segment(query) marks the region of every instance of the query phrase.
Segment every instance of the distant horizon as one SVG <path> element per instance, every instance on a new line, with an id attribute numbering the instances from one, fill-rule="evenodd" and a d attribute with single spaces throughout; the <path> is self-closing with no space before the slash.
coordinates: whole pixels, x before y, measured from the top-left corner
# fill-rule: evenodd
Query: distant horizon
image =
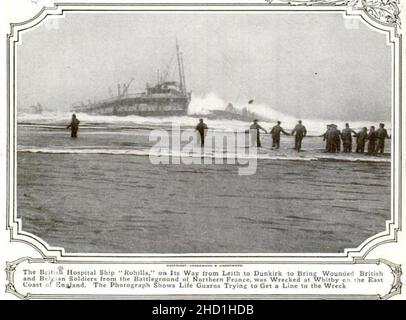
<path id="1" fill-rule="evenodd" d="M 296 118 L 325 120 L 390 121 L 392 100 L 391 73 L 391 47 L 387 44 L 386 35 L 376 31 L 357 18 L 357 28 L 348 28 L 341 13 L 324 13 L 317 16 L 316 22 L 312 13 L 289 14 L 283 13 L 186 13 L 182 14 L 164 13 L 77 13 L 71 12 L 51 23 L 44 21 L 35 28 L 21 33 L 21 44 L 17 45 L 17 109 L 40 103 L 45 109 L 69 112 L 69 106 L 80 101 L 106 98 L 117 93 L 117 83 L 124 84 L 134 77 L 130 91 L 143 91 L 147 82 L 152 84 L 157 77 L 157 69 L 168 70 L 168 80 L 177 80 L 176 58 L 174 61 L 175 42 L 178 38 L 184 58 L 187 88 L 199 99 L 213 94 L 226 103 L 241 105 L 252 99 L 258 104 Z"/>

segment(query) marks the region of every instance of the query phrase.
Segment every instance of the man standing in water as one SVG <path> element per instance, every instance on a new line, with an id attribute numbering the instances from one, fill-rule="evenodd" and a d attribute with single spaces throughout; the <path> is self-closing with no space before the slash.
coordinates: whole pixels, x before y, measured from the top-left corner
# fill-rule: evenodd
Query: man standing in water
<path id="1" fill-rule="evenodd" d="M 307 132 L 306 127 L 303 125 L 301 120 L 299 120 L 298 123 L 292 131 L 292 135 L 296 133 L 295 138 L 295 150 L 300 151 L 303 138 L 306 136 Z"/>
<path id="2" fill-rule="evenodd" d="M 77 138 L 77 133 L 79 129 L 79 123 L 80 123 L 79 119 L 77 119 L 75 114 L 73 114 L 72 117 L 71 122 L 67 127 L 67 129 L 71 128 L 71 138 Z"/>
<path id="3" fill-rule="evenodd" d="M 376 150 L 375 149 L 375 145 L 377 137 L 376 135 L 375 128 L 374 126 L 371 126 L 368 135 L 368 155 L 374 155 Z"/>
<path id="4" fill-rule="evenodd" d="M 342 133 L 338 129 L 337 125 L 333 124 L 329 124 L 331 125 L 327 125 L 327 131 L 322 135 L 321 136 L 326 143 L 326 152 L 333 153 L 339 152 L 340 150 L 341 141 L 341 137 L 343 137 Z M 351 145 L 346 149 L 350 151 L 346 151 L 348 152 L 352 151 L 351 150 Z M 352 143 L 352 136 L 351 139 L 350 143 Z M 355 133 L 355 132 L 350 129 L 351 131 Z M 344 144 L 344 139 L 343 141 L 343 146 Z M 347 141 L 349 140 L 348 138 Z"/>
<path id="5" fill-rule="evenodd" d="M 203 121 L 203 119 L 199 119 L 199 122 L 195 129 L 199 132 L 200 137 L 201 147 L 204 147 L 204 143 L 206 134 L 208 129 L 208 127 Z"/>
<path id="6" fill-rule="evenodd" d="M 366 140 L 368 139 L 367 127 L 363 127 L 362 131 L 358 132 L 356 136 L 356 140 L 357 144 L 356 148 L 356 152 L 364 154 Z"/>
<path id="7" fill-rule="evenodd" d="M 333 141 L 334 139 L 335 151 L 333 152 L 340 152 L 341 150 L 341 132 L 338 128 L 337 125 L 334 124 L 332 125 L 335 133 Z"/>
<path id="8" fill-rule="evenodd" d="M 379 129 L 376 130 L 377 144 L 376 153 L 381 153 L 381 155 L 384 151 L 385 140 L 386 138 L 390 138 L 388 134 L 386 129 L 384 128 L 384 124 L 380 122 Z"/>
<path id="9" fill-rule="evenodd" d="M 256 143 L 257 147 L 261 147 L 260 134 L 259 130 L 263 130 L 266 134 L 268 132 L 258 124 L 258 120 L 256 119 L 255 119 L 250 127 L 251 134 L 252 134 L 252 130 L 255 130 L 254 134 L 256 134 Z"/>
<path id="10" fill-rule="evenodd" d="M 340 144 L 340 132 L 335 124 L 329 124 L 325 133 L 319 136 L 323 137 L 323 141 L 326 141 L 326 152 L 333 153 L 337 152 L 339 144 Z"/>
<path id="11" fill-rule="evenodd" d="M 327 152 L 331 152 L 331 139 L 329 138 L 331 127 L 332 126 L 328 125 L 326 127 L 326 132 L 319 136 L 322 137 L 323 137 L 323 141 L 326 141 L 326 145 L 325 150 Z"/>
<path id="12" fill-rule="evenodd" d="M 280 126 L 281 122 L 282 121 L 277 121 L 277 125 L 276 125 L 272 128 L 270 132 L 272 136 L 272 147 L 278 149 L 279 149 L 280 145 L 280 138 L 281 132 L 286 135 L 290 135 Z"/>
<path id="13" fill-rule="evenodd" d="M 356 134 L 356 132 L 350 128 L 348 123 L 346 123 L 344 128 L 341 133 L 341 137 L 343 145 L 343 150 L 345 153 L 352 152 L 352 133 Z"/>

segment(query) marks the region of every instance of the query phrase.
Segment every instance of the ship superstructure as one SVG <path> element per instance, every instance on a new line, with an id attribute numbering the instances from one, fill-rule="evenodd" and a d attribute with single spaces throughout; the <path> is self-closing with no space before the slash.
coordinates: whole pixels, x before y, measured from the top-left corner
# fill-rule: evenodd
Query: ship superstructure
<path id="1" fill-rule="evenodd" d="M 180 52 L 178 43 L 176 43 L 176 53 L 179 77 L 179 81 L 166 81 L 158 76 L 157 83 L 152 86 L 147 84 L 145 91 L 137 94 L 129 94 L 128 90 L 134 78 L 126 84 L 117 87 L 117 95 L 113 98 L 86 104 L 77 105 L 72 108 L 74 112 L 81 112 L 89 114 L 125 116 L 131 115 L 150 116 L 158 116 L 183 115 L 187 114 L 188 107 L 191 99 L 191 92 L 187 92 L 184 70 L 182 53 Z"/>

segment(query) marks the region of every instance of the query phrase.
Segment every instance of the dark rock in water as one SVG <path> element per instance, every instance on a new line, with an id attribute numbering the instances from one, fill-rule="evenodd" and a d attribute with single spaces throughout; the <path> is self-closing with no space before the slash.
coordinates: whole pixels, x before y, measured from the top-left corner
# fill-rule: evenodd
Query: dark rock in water
<path id="1" fill-rule="evenodd" d="M 224 110 L 211 110 L 209 114 L 205 115 L 194 115 L 212 120 L 222 119 L 229 120 L 237 120 L 242 121 L 251 122 L 255 119 L 262 121 L 270 121 L 270 119 L 259 115 L 256 113 L 249 111 L 246 107 L 241 110 L 235 108 L 230 102 Z"/>

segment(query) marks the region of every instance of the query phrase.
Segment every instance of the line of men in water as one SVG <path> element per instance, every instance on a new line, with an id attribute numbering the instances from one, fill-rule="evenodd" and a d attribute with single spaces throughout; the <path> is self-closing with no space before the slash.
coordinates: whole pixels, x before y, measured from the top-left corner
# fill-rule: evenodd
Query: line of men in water
<path id="1" fill-rule="evenodd" d="M 352 152 L 352 138 L 356 137 L 356 153 L 364 153 L 367 140 L 368 142 L 367 151 L 369 155 L 373 155 L 384 152 L 385 143 L 385 139 L 390 138 L 382 122 L 376 131 L 374 126 L 371 126 L 369 132 L 367 128 L 363 127 L 361 131 L 355 132 L 346 122 L 345 127 L 341 132 L 335 124 L 327 125 L 327 131 L 319 137 L 323 137 L 323 141 L 326 141 L 326 152 L 335 153 L 341 151 L 341 142 L 343 146 L 343 152 L 348 153 Z M 295 144 L 294 149 L 300 152 L 303 138 L 307 136 L 307 130 L 300 119 L 297 124 L 290 134 L 281 127 L 281 121 L 277 121 L 277 123 L 270 131 L 272 138 L 272 148 L 279 149 L 280 147 L 280 138 L 282 133 L 285 135 L 295 135 Z M 265 133 L 269 133 L 263 127 L 258 124 L 258 120 L 255 119 L 251 125 L 249 130 L 256 130 L 256 146 L 261 148 L 260 129 Z M 201 143 L 202 147 L 204 144 L 204 140 L 208 127 L 203 121 L 203 119 L 199 119 L 199 123 L 196 127 L 196 130 L 200 133 Z"/>
<path id="2" fill-rule="evenodd" d="M 303 125 L 301 120 L 299 120 L 298 123 L 292 131 L 291 134 L 292 135 L 295 135 L 295 145 L 294 150 L 300 151 L 303 138 L 306 136 L 307 132 L 306 127 Z M 291 135 L 287 132 L 280 126 L 281 122 L 278 121 L 276 126 L 273 127 L 270 132 L 271 133 L 273 142 L 272 145 L 273 148 L 279 149 L 280 145 L 280 136 L 282 132 L 286 135 Z M 199 119 L 199 122 L 195 129 L 199 132 L 200 138 L 201 146 L 204 146 L 204 142 L 206 133 L 207 133 L 208 127 L 203 121 L 203 119 Z M 263 127 L 258 124 L 258 120 L 256 118 L 250 128 L 250 130 L 256 130 L 256 146 L 261 148 L 260 130 L 265 131 L 263 132 L 268 133 Z"/>
<path id="3" fill-rule="evenodd" d="M 352 152 L 352 138 L 356 137 L 356 153 L 364 153 L 367 140 L 368 142 L 367 151 L 368 155 L 374 155 L 380 153 L 384 153 L 385 139 L 390 138 L 383 123 L 379 123 L 379 128 L 375 131 L 375 126 L 371 126 L 368 133 L 367 127 L 363 127 L 361 131 L 357 132 L 350 128 L 349 124 L 347 122 L 344 129 L 340 131 L 335 124 L 327 125 L 327 130 L 322 136 L 324 141 L 326 141 L 326 151 L 332 153 L 341 152 L 341 141 L 343 148 L 343 152 L 348 153 Z"/>
<path id="4" fill-rule="evenodd" d="M 301 120 L 299 120 L 298 123 L 292 131 L 291 134 L 287 133 L 281 126 L 281 122 L 277 120 L 277 124 L 270 131 L 272 138 L 272 147 L 278 149 L 279 149 L 280 145 L 280 139 L 281 133 L 288 135 L 295 135 L 295 144 L 294 149 L 300 152 L 303 138 L 307 135 L 307 128 L 303 125 Z M 250 130 L 257 130 L 257 144 L 256 142 L 257 147 L 261 147 L 261 143 L 259 129 L 267 133 L 265 129 L 258 124 L 258 120 L 255 119 L 250 127 Z"/>
<path id="5" fill-rule="evenodd" d="M 347 122 L 344 129 L 340 132 L 335 124 L 331 124 L 327 126 L 327 131 L 322 135 L 324 140 L 326 141 L 326 152 L 340 152 L 340 138 L 343 144 L 343 152 L 352 152 L 352 137 L 355 137 L 357 143 L 355 152 L 360 153 L 364 153 L 365 149 L 365 145 L 368 139 L 368 144 L 367 151 L 369 155 L 374 155 L 378 153 L 384 153 L 385 147 L 385 139 L 390 139 L 388 132 L 385 128 L 385 124 L 381 123 L 379 124 L 379 128 L 375 131 L 375 126 L 371 126 L 368 131 L 367 127 L 363 127 L 361 131 L 357 132 L 351 129 Z"/>
<path id="6" fill-rule="evenodd" d="M 385 139 L 390 138 L 382 122 L 377 130 L 372 125 L 369 130 L 365 127 L 358 133 L 351 129 L 347 122 L 344 128 L 341 132 L 335 124 L 327 125 L 327 129 L 325 133 L 320 136 L 326 143 L 326 151 L 332 153 L 341 152 L 341 142 L 343 146 L 343 152 L 348 153 L 352 152 L 352 143 L 353 133 L 356 140 L 356 153 L 364 153 L 367 140 L 368 142 L 367 151 L 369 155 L 373 155 L 384 152 L 385 143 Z M 282 133 L 285 135 L 295 135 L 295 144 L 294 149 L 300 152 L 303 138 L 307 135 L 307 130 L 300 119 L 290 134 L 281 127 L 281 121 L 277 121 L 277 123 L 270 131 L 272 138 L 272 148 L 280 149 L 280 138 Z M 260 130 L 269 133 L 263 127 L 258 124 L 258 120 L 256 118 L 251 125 L 249 130 L 256 130 L 256 143 L 257 147 L 261 147 Z M 199 122 L 195 129 L 200 133 L 201 146 L 204 146 L 204 142 L 208 127 L 203 121 L 203 119 L 199 119 Z M 80 121 L 73 113 L 71 123 L 66 127 L 71 129 L 71 137 L 76 139 Z"/>

